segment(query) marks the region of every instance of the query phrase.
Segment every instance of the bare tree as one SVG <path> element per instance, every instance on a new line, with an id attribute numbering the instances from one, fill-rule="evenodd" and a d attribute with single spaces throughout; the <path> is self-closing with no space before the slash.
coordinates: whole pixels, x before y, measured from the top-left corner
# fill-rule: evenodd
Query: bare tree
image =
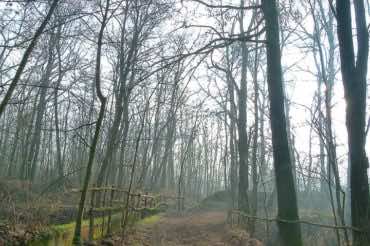
<path id="1" fill-rule="evenodd" d="M 81 245 L 81 227 L 84 208 L 86 197 L 92 171 L 96 149 L 97 147 L 99 136 L 103 121 L 106 105 L 107 98 L 103 94 L 101 88 L 101 60 L 102 50 L 104 31 L 106 26 L 109 19 L 108 15 L 110 4 L 110 0 L 107 0 L 105 6 L 101 23 L 100 32 L 99 30 L 98 39 L 96 57 L 95 80 L 95 84 L 97 96 L 100 101 L 100 108 L 94 135 L 90 149 L 86 172 L 81 193 L 81 196 L 78 208 L 78 214 L 76 220 L 75 233 L 74 231 L 73 243 L 77 245 Z"/>
<path id="2" fill-rule="evenodd" d="M 43 21 L 35 33 L 30 43 L 25 52 L 19 65 L 15 75 L 2 101 L 0 105 L 0 117 L 1 117 L 18 83 L 25 68 L 29 58 L 39 38 L 42 34 L 53 14 L 58 4 L 59 0 L 54 0 L 51 5 L 46 16 L 45 17 Z"/>
<path id="3" fill-rule="evenodd" d="M 284 102 L 283 81 L 281 63 L 278 14 L 275 0 L 262 0 L 262 9 L 264 14 L 266 29 L 267 68 L 267 80 L 270 103 L 270 118 L 272 137 L 274 164 L 278 201 L 278 218 L 286 220 L 295 221 L 299 220 L 296 193 L 292 169 L 293 164 L 290 155 L 284 107 Z M 281 243 L 284 245 L 302 245 L 301 231 L 299 223 L 278 222 Z"/>
<path id="4" fill-rule="evenodd" d="M 345 98 L 347 106 L 346 111 L 346 124 L 348 132 L 349 164 L 349 168 L 351 192 L 351 207 L 352 225 L 365 231 L 369 230 L 370 212 L 368 173 L 369 162 L 365 150 L 366 137 L 365 133 L 366 123 L 366 98 L 367 84 L 366 80 L 368 64 L 369 42 L 369 36 L 366 23 L 365 6 L 365 0 L 353 1 L 355 22 L 357 34 L 357 55 L 355 55 L 352 27 L 351 1 L 347 0 L 336 1 L 336 6 L 337 32 L 339 44 L 341 67 L 342 77 L 345 94 Z M 369 232 L 363 232 L 353 231 L 353 245 L 358 246 L 368 245 L 370 242 Z"/>

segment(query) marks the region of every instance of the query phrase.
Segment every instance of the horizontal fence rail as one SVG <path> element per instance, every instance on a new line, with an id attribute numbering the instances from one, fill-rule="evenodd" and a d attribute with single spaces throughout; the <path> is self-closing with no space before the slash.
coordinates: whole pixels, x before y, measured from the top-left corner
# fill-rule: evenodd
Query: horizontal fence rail
<path id="1" fill-rule="evenodd" d="M 92 241 L 96 232 L 95 229 L 95 221 L 96 217 L 101 217 L 101 223 L 100 227 L 101 231 L 101 236 L 112 234 L 112 228 L 113 216 L 119 216 L 120 225 L 122 229 L 125 221 L 131 218 L 134 220 L 144 217 L 155 210 L 159 210 L 161 206 L 168 207 L 171 203 L 175 205 L 179 212 L 185 209 L 185 198 L 183 197 L 159 194 L 149 194 L 146 192 L 132 192 L 112 186 L 104 187 L 98 187 L 94 186 L 88 189 L 88 193 L 90 200 L 86 210 L 87 212 L 89 222 L 88 237 L 89 241 Z M 71 192 L 82 192 L 78 189 L 72 189 Z"/>
<path id="2" fill-rule="evenodd" d="M 310 219 L 288 220 L 278 218 L 261 217 L 254 215 L 248 214 L 242 211 L 235 209 L 227 211 L 227 223 L 232 227 L 237 226 L 250 232 L 257 238 L 263 239 L 266 244 L 273 244 L 278 237 L 278 224 L 281 223 L 302 224 L 302 236 L 307 246 L 336 245 L 350 245 L 349 234 L 354 231 L 365 234 L 370 233 L 365 229 L 361 229 L 343 224 L 329 224 L 336 219 L 333 218 L 321 217 L 316 217 L 317 221 L 311 221 Z"/>
<path id="3" fill-rule="evenodd" d="M 295 223 L 305 224 L 307 225 L 319 227 L 333 229 L 350 230 L 364 233 L 368 233 L 367 232 L 358 228 L 350 226 L 346 226 L 332 225 L 318 223 L 302 220 L 287 220 L 276 218 L 266 218 L 255 216 L 249 215 L 239 210 L 229 210 L 228 213 L 228 222 L 232 225 L 238 224 L 242 221 L 239 217 L 250 219 L 259 220 L 269 222 Z"/>

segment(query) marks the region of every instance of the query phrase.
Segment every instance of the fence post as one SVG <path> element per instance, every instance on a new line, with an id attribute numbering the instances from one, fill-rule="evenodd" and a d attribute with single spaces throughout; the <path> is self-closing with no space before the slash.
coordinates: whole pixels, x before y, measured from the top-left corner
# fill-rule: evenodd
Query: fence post
<path id="1" fill-rule="evenodd" d="M 102 238 L 104 235 L 105 222 L 107 221 L 105 221 L 106 215 L 106 201 L 107 187 L 105 187 L 104 190 L 103 200 L 102 213 L 102 218 L 101 233 Z"/>
<path id="2" fill-rule="evenodd" d="M 135 196 L 131 193 L 128 194 L 129 198 L 129 204 L 128 202 L 129 206 L 128 209 L 129 213 L 131 213 L 133 208 L 134 208 L 135 204 Z"/>
<path id="3" fill-rule="evenodd" d="M 126 204 L 128 193 L 124 190 L 122 190 L 121 193 L 122 198 L 121 202 L 123 203 L 122 210 L 121 225 L 122 229 L 123 228 L 125 217 L 125 210 L 129 208 L 127 207 L 130 205 Z"/>
<path id="4" fill-rule="evenodd" d="M 141 197 L 141 193 L 140 193 L 136 196 L 138 196 L 137 208 L 139 209 L 140 207 Z"/>
<path id="5" fill-rule="evenodd" d="M 147 205 L 147 197 L 148 193 L 146 191 L 144 198 L 144 206 L 146 209 Z"/>
<path id="6" fill-rule="evenodd" d="M 91 190 L 91 197 L 89 213 L 89 227 L 88 240 L 91 241 L 93 240 L 94 234 L 94 209 L 95 191 L 95 184 Z"/>
<path id="7" fill-rule="evenodd" d="M 110 208 L 109 206 L 108 217 L 107 234 L 108 235 L 112 234 L 111 233 L 112 226 L 111 223 L 112 211 L 113 205 L 114 193 L 115 189 L 114 191 L 114 186 L 112 186 L 111 189 L 110 199 L 109 204 Z"/>

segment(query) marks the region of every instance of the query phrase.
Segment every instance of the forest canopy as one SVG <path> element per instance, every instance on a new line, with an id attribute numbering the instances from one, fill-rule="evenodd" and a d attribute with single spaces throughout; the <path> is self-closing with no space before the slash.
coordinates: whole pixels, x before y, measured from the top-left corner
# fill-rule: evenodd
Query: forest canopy
<path id="1" fill-rule="evenodd" d="M 71 244 L 80 245 L 85 241 L 102 240 L 94 235 L 94 223 L 98 223 L 106 239 L 116 235 L 122 242 L 129 239 L 134 214 L 141 218 L 158 214 L 170 214 L 171 208 L 197 222 L 222 223 L 233 228 L 234 224 L 254 242 L 263 245 L 341 245 L 370 246 L 369 140 L 370 118 L 368 60 L 369 56 L 370 4 L 368 0 L 52 0 L 0 0 L 0 245 L 37 242 L 38 237 L 25 234 L 39 235 L 45 228 L 72 223 Z M 214 230 L 209 239 L 200 239 L 190 246 L 202 242 L 213 246 L 219 235 Z M 197 217 L 197 210 L 206 211 Z"/>

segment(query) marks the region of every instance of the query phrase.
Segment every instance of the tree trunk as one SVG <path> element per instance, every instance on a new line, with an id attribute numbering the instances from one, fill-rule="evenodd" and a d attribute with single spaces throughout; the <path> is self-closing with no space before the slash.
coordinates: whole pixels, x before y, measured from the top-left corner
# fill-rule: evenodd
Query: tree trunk
<path id="1" fill-rule="evenodd" d="M 258 67 L 258 54 L 257 43 L 256 48 L 254 60 L 253 75 L 254 102 L 254 130 L 253 135 L 252 158 L 252 182 L 251 205 L 251 212 L 252 216 L 257 216 L 258 196 L 258 173 L 257 166 L 258 168 L 257 157 L 258 142 L 259 122 L 259 112 L 258 105 L 259 91 L 257 79 Z M 250 232 L 252 236 L 254 234 L 255 226 L 255 220 L 252 220 L 250 224 Z"/>
<path id="2" fill-rule="evenodd" d="M 84 180 L 79 204 L 78 208 L 78 212 L 76 220 L 76 224 L 74 233 L 73 242 L 74 245 L 81 245 L 81 229 L 82 221 L 84 206 L 86 198 L 93 165 L 95 154 L 100 132 L 103 121 L 106 103 L 107 99 L 104 96 L 101 91 L 101 55 L 104 30 L 106 26 L 107 22 L 110 0 L 107 0 L 106 3 L 105 10 L 98 37 L 98 43 L 96 57 L 95 82 L 96 87 L 97 95 L 101 103 L 97 122 L 93 139 L 90 148 L 89 157 L 86 169 L 86 172 Z"/>
<path id="3" fill-rule="evenodd" d="M 284 109 L 284 100 L 283 83 L 281 61 L 280 43 L 279 38 L 279 25 L 277 8 L 275 0 L 262 0 L 262 8 L 264 15 L 266 27 L 267 55 L 267 77 L 270 105 L 270 118 L 272 137 L 272 142 L 276 182 L 278 202 L 278 219 L 293 221 L 299 220 L 296 193 L 292 169 L 292 161 L 290 155 L 285 114 Z M 280 240 L 283 245 L 291 245 L 298 246 L 302 245 L 300 223 L 294 223 L 278 222 Z"/>
<path id="4" fill-rule="evenodd" d="M 367 28 L 364 4 L 363 0 L 353 1 L 357 34 L 357 61 L 355 55 L 352 30 L 351 3 L 349 0 L 338 0 L 336 4 L 337 24 L 337 32 L 340 50 L 341 70 L 346 102 L 347 106 L 346 111 L 346 123 L 348 134 L 349 162 L 351 194 L 351 204 L 352 226 L 368 232 L 362 232 L 353 231 L 353 246 L 360 246 L 370 245 L 370 220 L 369 189 L 368 176 L 367 171 L 369 164 L 365 149 L 366 137 L 365 133 L 366 121 L 366 83 L 369 47 L 369 36 Z"/>
<path id="5" fill-rule="evenodd" d="M 13 93 L 18 83 L 25 68 L 29 58 L 39 38 L 42 34 L 45 28 L 52 16 L 56 8 L 59 1 L 60 0 L 54 0 L 51 5 L 48 12 L 40 26 L 39 26 L 32 39 L 24 54 L 16 72 L 16 73 L 10 85 L 8 90 L 5 95 L 0 105 L 0 119 L 5 109 L 5 108 Z"/>
<path id="6" fill-rule="evenodd" d="M 247 77 L 246 79 L 247 72 L 248 52 L 247 47 L 245 41 L 242 41 L 241 44 L 242 60 L 241 69 L 241 76 L 239 96 L 238 105 L 239 110 L 238 127 L 239 138 L 238 142 L 239 158 L 239 190 L 238 205 L 240 210 L 246 213 L 249 213 L 249 200 L 248 198 L 249 182 L 248 151 L 247 123 L 247 111 L 246 107 L 247 103 Z M 244 36 L 244 27 L 243 23 L 244 19 L 244 10 L 241 10 L 239 22 L 241 35 Z M 244 6 L 244 0 L 241 0 L 241 6 Z"/>
<path id="7" fill-rule="evenodd" d="M 35 131 L 33 135 L 31 143 L 27 161 L 28 167 L 27 177 L 30 181 L 34 181 L 36 173 L 37 167 L 37 162 L 40 148 L 41 140 L 41 132 L 46 106 L 46 95 L 49 83 L 50 83 L 50 79 L 54 61 L 54 51 L 56 42 L 54 33 L 51 32 L 48 47 L 47 57 L 48 57 L 46 66 L 45 71 L 41 79 L 40 97 L 39 102 L 37 108 L 37 112 L 35 126 Z"/>

